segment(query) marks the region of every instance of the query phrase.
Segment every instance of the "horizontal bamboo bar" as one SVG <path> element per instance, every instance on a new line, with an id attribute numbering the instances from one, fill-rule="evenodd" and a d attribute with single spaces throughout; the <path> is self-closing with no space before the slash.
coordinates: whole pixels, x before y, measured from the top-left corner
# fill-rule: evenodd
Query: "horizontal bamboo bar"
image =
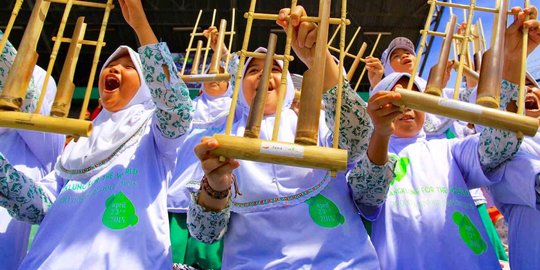
<path id="1" fill-rule="evenodd" d="M 83 45 L 85 45 L 96 46 L 100 44 L 102 45 L 100 46 L 105 46 L 106 44 L 106 42 L 102 42 L 90 40 L 81 40 L 77 43 Z M 64 37 L 60 39 L 61 42 L 66 43 L 71 43 L 73 39 Z M 52 41 L 56 41 L 58 38 L 53 36 Z"/>
<path id="2" fill-rule="evenodd" d="M 204 36 L 204 33 L 192 33 L 189 35 L 196 36 Z M 226 35 L 236 34 L 236 32 L 234 31 L 230 32 L 232 31 L 227 31 L 223 33 Z"/>
<path id="3" fill-rule="evenodd" d="M 435 1 L 436 4 L 440 6 L 454 7 L 457 8 L 465 9 L 469 9 L 470 7 L 469 5 L 459 4 L 447 2 Z M 498 9 L 492 8 L 482 7 L 476 6 L 475 5 L 474 10 L 479 11 L 495 13 L 498 13 Z M 511 15 L 515 15 L 518 13 L 512 12 L 510 9 L 509 11 L 508 9 L 507 14 Z M 428 5 L 429 4 L 433 1 L 428 1 Z"/>
<path id="4" fill-rule="evenodd" d="M 265 53 L 247 52 L 241 52 L 243 51 L 239 52 L 240 55 L 244 55 L 248 58 L 250 57 L 255 58 L 259 58 L 264 59 L 266 54 Z M 276 60 L 285 60 L 286 57 L 283 55 L 274 55 L 273 59 Z M 294 59 L 294 57 L 289 55 L 287 58 L 288 61 L 293 61 Z"/>
<path id="5" fill-rule="evenodd" d="M 215 134 L 213 137 L 218 141 L 219 147 L 211 152 L 215 155 L 232 158 L 269 163 L 303 167 L 325 169 L 333 171 L 342 171 L 346 170 L 347 164 L 347 150 L 314 146 L 302 146 L 290 143 L 277 142 L 251 138 L 246 138 L 221 134 Z"/>
<path id="6" fill-rule="evenodd" d="M 396 105 L 403 106 L 413 109 L 443 116 L 467 122 L 500 129 L 517 133 L 521 132 L 528 136 L 534 136 L 537 132 L 539 127 L 539 123 L 538 119 L 517 114 L 490 108 L 474 104 L 456 100 L 439 98 L 435 96 L 398 88 L 395 91 L 401 95 L 400 101 L 396 102 Z"/>
<path id="7" fill-rule="evenodd" d="M 87 137 L 91 134 L 92 126 L 92 122 L 78 119 L 53 117 L 36 114 L 16 112 L 0 111 L 0 126 L 4 127 L 37 131 L 79 136 Z"/>
<path id="8" fill-rule="evenodd" d="M 231 76 L 229 75 L 231 74 L 209 74 L 189 75 L 180 75 L 180 72 L 179 74 L 180 78 L 185 82 L 200 82 L 221 81 L 229 81 Z"/>
<path id="9" fill-rule="evenodd" d="M 446 35 L 446 33 L 433 31 L 429 31 L 421 30 L 420 32 L 421 34 L 426 33 L 429 35 L 441 37 L 445 37 Z M 453 39 L 462 40 L 466 38 L 462 35 L 454 34 Z M 470 39 L 472 39 L 471 37 Z"/>
<path id="10" fill-rule="evenodd" d="M 247 12 L 245 13 L 244 14 L 244 18 L 252 17 L 253 19 L 264 20 L 269 20 L 276 21 L 278 18 L 278 14 L 256 13 Z M 311 22 L 318 23 L 322 20 L 318 17 L 313 17 L 305 16 L 307 17 L 303 17 L 299 20 L 302 22 Z M 341 24 L 342 20 L 341 18 L 330 18 L 329 21 L 330 24 L 337 24 L 335 25 Z M 345 19 L 345 21 L 346 25 L 350 25 L 350 21 L 349 19 Z"/>
<path id="11" fill-rule="evenodd" d="M 72 1 L 73 6 L 74 5 L 90 7 L 96 8 L 100 8 L 104 9 L 108 7 L 108 4 L 98 3 L 94 2 L 82 1 Z M 69 1 L 67 0 L 45 0 L 43 1 L 54 3 L 58 3 L 65 4 Z M 111 8 L 115 7 L 113 6 L 115 5 L 111 5 Z"/>

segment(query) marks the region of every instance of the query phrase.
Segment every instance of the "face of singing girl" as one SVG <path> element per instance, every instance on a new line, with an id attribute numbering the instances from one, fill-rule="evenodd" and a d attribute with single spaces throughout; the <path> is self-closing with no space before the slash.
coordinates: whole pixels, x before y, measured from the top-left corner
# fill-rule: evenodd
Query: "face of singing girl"
<path id="1" fill-rule="evenodd" d="M 256 58 L 250 61 L 243 78 L 242 84 L 243 90 L 243 94 L 245 98 L 247 103 L 251 105 L 256 93 L 262 74 L 264 66 L 264 59 Z M 282 70 L 278 63 L 274 61 L 269 79 L 268 91 L 265 105 L 264 110 L 264 115 L 271 115 L 275 113 L 279 97 L 279 87 L 281 80 L 281 74 Z"/>
<path id="2" fill-rule="evenodd" d="M 409 51 L 404 49 L 399 48 L 401 49 L 395 49 L 392 53 L 390 57 L 390 64 L 392 68 L 395 72 L 406 73 L 412 73 L 412 71 L 415 61 L 416 57 Z"/>
<path id="3" fill-rule="evenodd" d="M 422 129 L 425 119 L 425 113 L 417 110 L 406 109 L 403 113 L 399 115 L 393 120 L 394 128 L 394 135 L 398 137 L 404 138 L 408 138 L 416 136 Z M 407 78 L 401 78 L 395 85 L 399 84 L 405 87 L 408 85 L 409 79 Z M 413 84 L 413 91 L 419 91 L 417 87 Z M 392 90 L 393 91 L 395 90 L 396 86 L 394 86 Z"/>
<path id="4" fill-rule="evenodd" d="M 126 54 L 110 62 L 101 72 L 99 80 L 99 92 L 102 106 L 107 110 L 111 112 L 117 112 L 125 107 L 135 95 L 140 87 L 140 79 L 137 71 L 129 55 Z"/>
<path id="5" fill-rule="evenodd" d="M 528 87 L 527 88 L 527 94 L 525 100 L 526 115 L 531 117 L 538 118 L 540 119 L 540 88 L 534 87 L 535 86 L 530 86 Z"/>

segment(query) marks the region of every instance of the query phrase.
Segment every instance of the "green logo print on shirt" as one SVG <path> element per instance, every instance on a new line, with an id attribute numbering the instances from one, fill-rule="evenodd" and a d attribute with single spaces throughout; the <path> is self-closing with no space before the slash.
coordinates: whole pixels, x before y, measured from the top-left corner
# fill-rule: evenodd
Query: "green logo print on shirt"
<path id="1" fill-rule="evenodd" d="M 316 224 L 322 227 L 330 228 L 338 226 L 346 221 L 345 220 L 343 215 L 340 212 L 337 206 L 333 202 L 322 195 L 318 193 L 318 195 L 314 197 L 309 199 L 305 202 L 309 205 L 309 212 L 312 219 Z"/>
<path id="2" fill-rule="evenodd" d="M 452 216 L 453 221 L 455 222 L 459 229 L 459 233 L 461 238 L 472 251 L 477 255 L 484 253 L 487 249 L 487 244 L 482 238 L 478 230 L 467 215 L 456 211 Z"/>
<path id="3" fill-rule="evenodd" d="M 138 218 L 135 212 L 134 206 L 127 196 L 121 192 L 110 196 L 105 202 L 106 208 L 103 214 L 102 219 L 102 223 L 107 227 L 114 230 L 119 230 L 127 228 L 129 226 L 135 226 L 138 222 Z"/>
<path id="4" fill-rule="evenodd" d="M 407 168 L 410 163 L 410 159 L 408 157 L 404 157 L 400 158 L 396 155 L 394 154 L 390 154 L 392 157 L 398 160 L 394 169 L 395 178 L 389 184 L 394 185 L 396 181 L 399 182 L 406 176 L 407 172 Z"/>

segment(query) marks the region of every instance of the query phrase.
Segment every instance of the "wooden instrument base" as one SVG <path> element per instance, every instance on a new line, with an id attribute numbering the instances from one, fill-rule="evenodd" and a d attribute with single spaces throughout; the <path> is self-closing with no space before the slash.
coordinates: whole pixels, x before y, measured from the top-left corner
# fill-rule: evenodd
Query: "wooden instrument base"
<path id="1" fill-rule="evenodd" d="M 500 110 L 460 101 L 440 98 L 435 96 L 421 93 L 414 91 L 399 88 L 395 91 L 401 95 L 401 99 L 396 105 L 405 107 L 416 110 L 439 115 L 467 122 L 514 132 L 519 134 L 520 132 L 528 136 L 535 136 L 539 127 L 539 123 L 538 119 Z"/>
<path id="2" fill-rule="evenodd" d="M 92 122 L 78 119 L 52 117 L 39 114 L 35 114 L 16 112 L 10 112 L 0 111 L 0 126 L 4 127 L 31 130 L 36 131 L 56 133 L 78 136 L 79 137 L 87 137 L 91 134 L 92 126 Z"/>
<path id="3" fill-rule="evenodd" d="M 211 152 L 211 154 L 232 158 L 262 162 L 302 167 L 322 169 L 333 171 L 345 171 L 347 167 L 347 151 L 342 149 L 314 146 L 304 146 L 291 143 L 286 143 L 234 136 L 230 136 L 222 134 L 215 134 L 213 137 L 218 141 L 219 147 Z"/>

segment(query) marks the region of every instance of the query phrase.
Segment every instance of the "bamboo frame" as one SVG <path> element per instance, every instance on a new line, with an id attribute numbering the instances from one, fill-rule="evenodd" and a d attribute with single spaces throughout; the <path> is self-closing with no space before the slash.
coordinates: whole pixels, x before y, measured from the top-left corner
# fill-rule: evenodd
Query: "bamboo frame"
<path id="1" fill-rule="evenodd" d="M 353 36 L 344 50 L 339 49 L 332 46 L 333 42 L 335 38 L 342 28 L 342 23 L 336 29 L 328 42 L 328 49 L 332 52 L 336 52 L 340 55 L 342 54 L 346 57 L 352 58 L 354 60 L 351 66 L 348 70 L 347 75 L 347 80 L 350 81 L 354 75 L 360 63 L 361 62 L 365 63 L 365 58 L 363 56 L 367 48 L 367 43 L 363 42 L 357 54 L 356 55 L 348 53 L 361 29 L 362 28 L 358 26 Z M 346 37 L 340 37 L 344 40 Z M 340 59 L 341 63 L 344 59 Z M 341 47 L 341 41 L 340 44 Z"/>
<path id="2" fill-rule="evenodd" d="M 227 157 L 306 167 L 326 169 L 336 172 L 346 169 L 347 157 L 347 151 L 336 148 L 338 143 L 334 143 L 334 149 L 315 146 L 306 146 L 288 143 L 277 142 L 281 117 L 281 110 L 287 89 L 287 78 L 289 61 L 294 59 L 290 56 L 293 28 L 290 22 L 286 30 L 287 36 L 283 55 L 274 55 L 273 59 L 283 59 L 283 67 L 278 100 L 276 108 L 272 140 L 265 141 L 258 138 L 250 138 L 231 136 L 232 125 L 235 115 L 242 75 L 247 57 L 260 57 L 265 54 L 248 52 L 249 40 L 254 20 L 276 20 L 278 15 L 270 14 L 255 13 L 256 0 L 252 0 L 248 11 L 244 16 L 247 20 L 245 33 L 241 51 L 238 53 L 240 57 L 235 86 L 232 97 L 231 107 L 224 134 L 214 135 L 219 145 L 218 149 L 211 151 L 223 160 Z M 342 17 L 338 19 L 320 15 L 330 11 L 330 0 L 320 0 L 319 17 L 310 17 L 302 21 L 320 22 L 316 44 L 318 55 L 317 59 L 326 59 L 326 55 L 321 57 L 321 51 L 325 51 L 328 37 L 328 25 L 334 22 L 340 24 L 341 32 L 340 49 L 340 60 L 345 56 L 345 27 L 348 23 L 346 17 L 346 1 L 343 0 L 342 9 Z M 297 130 L 301 130 L 302 116 L 306 109 L 306 105 L 301 105 Z M 308 71 L 308 74 L 324 71 L 324 64 L 314 63 L 320 67 Z M 301 95 L 301 99 L 310 96 L 312 92 L 316 95 L 319 91 L 322 96 L 322 83 L 319 90 L 311 89 L 310 95 Z M 311 100 L 311 102 L 317 102 L 316 106 L 310 106 L 320 112 L 320 98 Z M 342 84 L 338 83 L 338 100 L 341 101 Z M 340 61 L 340 80 L 344 78 L 342 65 L 344 61 Z M 339 130 L 339 108 L 336 116 L 337 130 Z M 312 81 L 321 81 L 320 76 L 315 80 L 306 80 L 306 73 L 303 82 Z M 291 10 L 296 6 L 296 0 L 291 0 Z M 339 131 L 334 139 L 339 140 Z M 339 102 L 336 107 L 340 108 Z M 312 115 L 313 118 L 320 118 Z"/>
<path id="3" fill-rule="evenodd" d="M 362 80 L 367 70 L 365 65 L 364 67 L 357 82 L 355 86 L 354 91 L 357 91 L 358 88 L 361 83 Z M 372 57 L 375 52 L 376 49 L 382 36 L 382 33 L 379 33 L 377 36 L 377 38 L 373 47 L 371 51 L 369 56 Z"/>
<path id="4" fill-rule="evenodd" d="M 422 37 L 417 53 L 417 57 L 410 81 L 406 89 L 399 89 L 395 91 L 401 94 L 401 100 L 396 105 L 452 118 L 468 122 L 515 132 L 519 138 L 524 135 L 533 136 L 537 133 L 539 123 L 537 119 L 529 117 L 479 105 L 450 99 L 444 99 L 432 95 L 411 91 L 418 66 L 426 41 L 433 12 L 438 1 L 428 1 L 430 5 L 430 12 L 426 21 L 425 28 L 421 31 Z M 476 6 L 476 1 L 472 0 L 470 6 L 455 5 L 451 4 L 445 6 L 466 8 L 467 24 L 462 40 L 463 44 L 460 50 L 460 63 L 454 63 L 458 70 L 458 80 L 456 80 L 456 90 L 459 89 L 460 82 L 463 72 L 467 72 L 486 82 L 483 87 L 489 90 L 499 90 L 502 77 L 502 58 L 506 25 L 508 0 L 502 0 L 496 10 L 500 10 L 494 23 L 494 34 L 492 38 L 492 48 L 487 50 L 482 61 L 480 76 L 464 64 L 468 53 L 468 43 L 473 40 L 472 27 L 473 14 L 475 10 L 486 10 Z M 522 58 L 522 71 L 525 71 L 527 42 L 524 42 Z M 483 28 L 480 21 L 478 25 L 479 36 L 483 36 Z M 523 31 L 523 39 L 526 40 L 526 31 Z M 485 45 L 485 38 L 479 43 Z M 458 92 L 454 93 L 455 99 Z"/>
<path id="5" fill-rule="evenodd" d="M 15 4 L 13 9 L 9 20 L 0 43 L 0 53 L 2 53 L 8 40 L 8 38 L 10 34 L 17 16 L 19 12 L 23 2 L 23 0 L 16 0 Z"/>
<path id="6" fill-rule="evenodd" d="M 223 19 L 220 20 L 219 31 L 216 52 L 213 53 L 211 65 L 207 73 L 206 70 L 206 62 L 211 49 L 210 46 L 213 37 L 209 36 L 204 47 L 199 47 L 199 44 L 204 44 L 203 40 L 198 40 L 196 49 L 192 48 L 192 45 L 196 37 L 199 38 L 204 36 L 204 32 L 197 32 L 202 14 L 202 10 L 200 10 L 195 24 L 190 36 L 190 40 L 187 47 L 182 68 L 178 75 L 185 82 L 192 83 L 197 82 L 228 81 L 231 77 L 226 68 L 224 73 L 219 74 L 220 60 L 220 52 L 222 51 L 225 38 L 225 36 L 229 36 L 229 49 L 232 45 L 235 33 L 235 9 L 232 9 L 232 23 L 229 31 L 227 31 L 227 21 Z M 194 61 L 192 65 L 192 69 L 189 75 L 185 73 L 186 66 L 191 52 L 195 52 Z M 216 11 L 214 8 L 213 12 L 211 26 L 214 26 L 216 17 Z M 204 51 L 202 66 L 200 70 L 198 69 L 201 59 L 201 55 Z M 229 62 L 228 57 L 225 62 L 225 67 L 227 67 Z"/>
<path id="7" fill-rule="evenodd" d="M 101 49 L 105 44 L 104 37 L 109 15 L 114 6 L 110 0 L 105 3 L 98 3 L 86 1 L 64 0 L 37 0 L 34 6 L 31 17 L 20 45 L 18 52 L 7 79 L 5 87 L 0 102 L 5 110 L 19 110 L 19 107 L 6 106 L 6 95 L 8 100 L 12 98 L 16 101 L 24 95 L 30 81 L 33 68 L 37 60 L 36 46 L 51 3 L 58 3 L 65 4 L 63 15 L 58 29 L 57 36 L 53 38 L 54 44 L 50 56 L 44 83 L 41 87 L 42 89 L 35 111 L 31 113 L 0 111 L 0 126 L 14 128 L 73 135 L 74 137 L 89 136 L 91 132 L 92 122 L 83 120 L 88 106 Z M 49 80 L 61 43 L 70 42 L 70 47 L 59 82 L 57 95 L 55 99 L 56 107 L 51 110 L 51 115 L 66 116 L 69 109 L 74 87 L 72 82 L 79 51 L 82 45 L 96 46 L 88 83 L 79 119 L 45 116 L 39 114 L 41 109 Z M 79 18 L 72 38 L 64 38 L 64 31 L 72 6 L 81 6 L 104 9 L 104 14 L 98 39 L 94 41 L 83 39 L 85 28 L 84 20 Z M 14 97 L 12 92 L 17 93 Z M 58 110 L 59 106 L 64 109 Z"/>

